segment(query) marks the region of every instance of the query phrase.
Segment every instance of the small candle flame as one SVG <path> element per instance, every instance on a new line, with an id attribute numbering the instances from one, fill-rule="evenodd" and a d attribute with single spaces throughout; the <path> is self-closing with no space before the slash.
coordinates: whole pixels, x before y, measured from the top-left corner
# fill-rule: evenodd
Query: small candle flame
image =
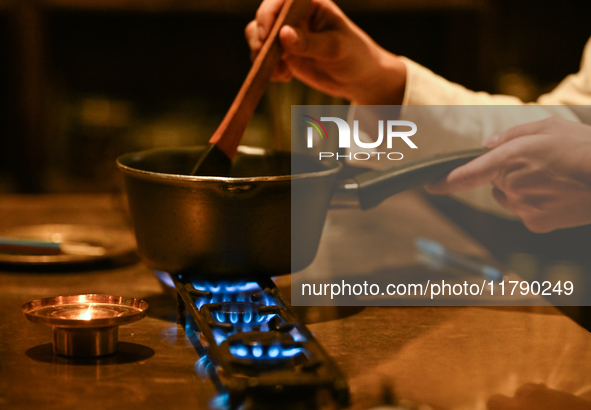
<path id="1" fill-rule="evenodd" d="M 82 317 L 83 320 L 91 320 L 92 318 L 92 312 L 93 304 L 90 304 L 88 308 L 85 312 Z"/>

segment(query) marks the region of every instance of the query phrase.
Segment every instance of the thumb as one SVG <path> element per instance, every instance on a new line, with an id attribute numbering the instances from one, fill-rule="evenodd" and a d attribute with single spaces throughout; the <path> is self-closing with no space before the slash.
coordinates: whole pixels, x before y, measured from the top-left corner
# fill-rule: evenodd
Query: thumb
<path id="1" fill-rule="evenodd" d="M 285 51 L 295 56 L 308 57 L 319 59 L 328 59 L 335 54 L 335 50 L 337 50 L 337 38 L 333 33 L 329 32 L 314 33 L 309 31 L 305 31 L 285 24 L 281 29 L 279 34 L 279 38 L 282 46 Z"/>

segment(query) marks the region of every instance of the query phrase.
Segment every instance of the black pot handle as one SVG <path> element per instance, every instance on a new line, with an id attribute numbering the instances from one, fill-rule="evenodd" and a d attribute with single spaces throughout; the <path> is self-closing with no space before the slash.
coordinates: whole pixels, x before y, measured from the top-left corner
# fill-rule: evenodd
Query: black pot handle
<path id="1" fill-rule="evenodd" d="M 474 149 L 430 156 L 413 160 L 397 165 L 377 170 L 367 171 L 353 178 L 357 185 L 356 189 L 361 209 L 369 209 L 375 207 L 388 197 L 409 189 L 421 187 L 429 183 L 434 182 L 443 177 L 456 168 L 487 152 L 486 148 Z"/>

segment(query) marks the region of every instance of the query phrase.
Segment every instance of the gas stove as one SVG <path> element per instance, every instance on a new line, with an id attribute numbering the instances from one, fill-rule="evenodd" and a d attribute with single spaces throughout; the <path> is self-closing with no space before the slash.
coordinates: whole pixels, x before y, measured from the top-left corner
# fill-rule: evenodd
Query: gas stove
<path id="1" fill-rule="evenodd" d="M 312 334 L 294 313 L 290 305 L 271 279 L 242 280 L 236 281 L 203 279 L 184 275 L 175 275 L 171 277 L 177 292 L 178 307 L 177 318 L 201 356 L 196 365 L 199 374 L 210 377 L 218 387 L 220 402 L 218 408 L 237 409 L 247 403 L 259 403 L 253 408 L 273 408 L 277 403 L 306 402 L 305 408 L 320 408 L 319 402 L 332 402 L 330 408 L 341 408 L 349 405 L 349 390 L 345 376 L 316 340 Z M 266 407 L 260 403 L 268 403 Z"/>

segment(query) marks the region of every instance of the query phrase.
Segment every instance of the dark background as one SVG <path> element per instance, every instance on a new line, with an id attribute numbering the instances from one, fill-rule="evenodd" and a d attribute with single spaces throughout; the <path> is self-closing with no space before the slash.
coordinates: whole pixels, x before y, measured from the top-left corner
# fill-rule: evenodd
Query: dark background
<path id="1" fill-rule="evenodd" d="M 206 141 L 227 110 L 250 66 L 243 28 L 252 19 L 259 2 L 255 0 L 15 0 L 0 0 L 0 193 L 17 193 L 122 191 L 114 160 L 120 153 L 160 145 L 194 144 Z M 590 36 L 591 1 L 585 0 L 565 0 L 559 3 L 528 0 L 370 0 L 366 1 L 342 0 L 336 3 L 381 45 L 390 51 L 409 57 L 449 79 L 476 90 L 514 94 L 529 102 L 551 89 L 567 75 L 578 70 L 584 44 Z M 591 252 L 587 252 L 591 230 L 586 227 L 539 235 L 531 234 L 518 222 L 506 221 L 472 210 L 448 198 L 427 198 L 488 248 L 498 260 L 528 279 L 543 279 L 558 275 L 584 275 L 591 270 Z M 255 141 L 270 137 L 271 104 L 268 99 L 261 106 L 250 131 Z M 588 314 L 583 308 L 568 312 L 588 327 Z"/>
<path id="2" fill-rule="evenodd" d="M 111 189 L 109 184 L 101 183 L 100 172 L 88 170 L 90 162 L 111 164 L 114 157 L 143 138 L 133 131 L 167 112 L 208 122 L 207 131 L 229 106 L 250 65 L 243 30 L 258 6 L 258 0 L 176 0 L 132 0 L 124 2 L 109 0 L 1 0 L 0 5 L 0 127 L 0 192 L 88 191 Z M 588 26 L 591 4 L 583 0 L 566 0 L 558 4 L 528 0 L 464 0 L 436 1 L 376 0 L 364 2 L 343 0 L 337 1 L 352 19 L 388 50 L 407 56 L 449 79 L 473 89 L 517 94 L 526 100 L 532 100 L 578 68 L 583 47 L 591 33 Z M 123 118 L 111 118 L 101 110 L 101 103 L 112 113 L 123 107 Z M 185 136 L 181 142 L 190 143 L 207 139 L 204 135 Z M 88 121 L 87 115 L 99 117 L 97 121 Z M 113 139 L 124 139 L 125 143 L 113 143 Z"/>

